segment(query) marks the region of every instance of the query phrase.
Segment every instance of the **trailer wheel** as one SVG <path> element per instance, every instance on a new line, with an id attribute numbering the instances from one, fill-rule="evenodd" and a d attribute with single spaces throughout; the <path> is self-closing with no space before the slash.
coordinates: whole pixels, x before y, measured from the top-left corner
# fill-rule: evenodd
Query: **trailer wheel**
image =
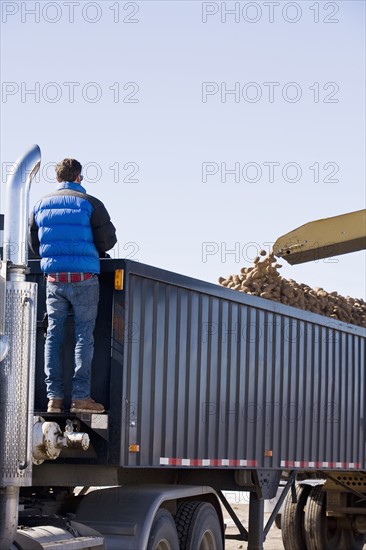
<path id="1" fill-rule="evenodd" d="M 179 538 L 180 550 L 223 550 L 223 539 L 221 525 L 215 509 L 211 504 L 206 502 L 189 501 L 184 502 L 179 505 L 175 519 Z"/>
<path id="2" fill-rule="evenodd" d="M 165 509 L 162 508 L 157 511 L 151 528 L 147 548 L 147 550 L 179 550 L 179 544 L 178 535 L 174 520 L 171 514 Z"/>
<path id="3" fill-rule="evenodd" d="M 308 550 L 305 542 L 304 521 L 304 508 L 309 494 L 312 487 L 308 485 L 296 485 L 296 503 L 292 503 L 292 497 L 291 490 L 286 496 L 284 508 L 282 513 L 281 522 L 282 538 L 285 550 Z"/>
<path id="4" fill-rule="evenodd" d="M 366 535 L 363 534 L 356 530 L 355 532 L 353 529 L 348 529 L 343 531 L 343 539 L 345 544 L 345 548 L 349 548 L 349 550 L 362 550 L 366 541 Z"/>
<path id="5" fill-rule="evenodd" d="M 351 525 L 347 528 L 340 524 L 335 517 L 326 517 L 326 493 L 321 486 L 312 487 L 308 500 L 305 512 L 305 533 L 307 546 L 308 550 L 361 550 L 365 542 L 365 535 L 352 530 Z"/>
<path id="6" fill-rule="evenodd" d="M 366 537 L 365 535 L 358 532 L 354 532 L 352 529 L 348 529 L 344 531 L 343 535 L 345 548 L 353 550 L 362 550 L 366 541 Z"/>

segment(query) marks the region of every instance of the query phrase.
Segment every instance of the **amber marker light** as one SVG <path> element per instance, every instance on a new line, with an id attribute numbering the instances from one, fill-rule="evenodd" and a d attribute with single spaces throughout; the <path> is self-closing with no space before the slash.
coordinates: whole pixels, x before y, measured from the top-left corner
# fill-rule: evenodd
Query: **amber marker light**
<path id="1" fill-rule="evenodd" d="M 123 269 L 117 269 L 116 271 L 115 269 L 114 280 L 114 289 L 117 290 L 123 290 L 123 283 L 124 273 Z"/>

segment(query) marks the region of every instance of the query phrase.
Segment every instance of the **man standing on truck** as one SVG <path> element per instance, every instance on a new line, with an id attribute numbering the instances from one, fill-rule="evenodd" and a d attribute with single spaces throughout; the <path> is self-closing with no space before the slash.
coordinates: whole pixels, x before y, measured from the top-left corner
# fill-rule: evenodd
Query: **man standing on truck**
<path id="1" fill-rule="evenodd" d="M 91 382 L 90 377 L 94 346 L 93 335 L 97 313 L 99 296 L 99 288 L 100 258 L 117 243 L 115 228 L 106 209 L 101 201 L 87 194 L 82 185 L 82 165 L 75 159 L 66 158 L 55 166 L 57 180 L 60 184 L 56 190 L 42 198 L 34 207 L 29 219 L 29 245 L 33 252 L 41 257 L 41 268 L 47 280 L 46 291 L 46 304 L 48 319 L 48 325 L 45 346 L 45 368 L 48 403 L 47 413 L 61 413 L 64 409 L 64 389 L 61 359 L 61 347 L 63 342 L 65 322 L 70 308 L 74 314 L 74 330 L 76 343 L 74 353 L 74 373 L 72 381 L 72 397 L 71 412 L 104 413 L 104 405 L 94 402 L 90 395 Z"/>

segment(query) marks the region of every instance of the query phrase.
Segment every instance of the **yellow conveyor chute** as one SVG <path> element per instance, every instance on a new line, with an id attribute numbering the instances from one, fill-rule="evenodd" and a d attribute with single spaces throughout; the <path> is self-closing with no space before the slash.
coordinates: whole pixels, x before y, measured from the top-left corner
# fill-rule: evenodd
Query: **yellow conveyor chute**
<path id="1" fill-rule="evenodd" d="M 366 210 L 360 210 L 354 212 L 314 221 L 307 223 L 292 231 L 278 238 L 273 247 L 274 254 L 287 260 L 291 265 L 298 264 L 344 254 L 364 249 L 366 248 Z"/>

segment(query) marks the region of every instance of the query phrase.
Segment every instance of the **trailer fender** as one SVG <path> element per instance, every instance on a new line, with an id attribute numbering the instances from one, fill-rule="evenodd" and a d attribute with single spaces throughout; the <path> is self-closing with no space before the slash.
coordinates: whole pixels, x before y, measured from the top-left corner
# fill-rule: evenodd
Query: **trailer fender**
<path id="1" fill-rule="evenodd" d="M 83 498 L 77 510 L 75 520 L 93 528 L 104 536 L 108 550 L 127 550 L 146 549 L 154 519 L 159 508 L 166 508 L 175 516 L 177 502 L 183 499 L 208 501 L 217 505 L 216 509 L 220 523 L 223 529 L 223 519 L 217 495 L 212 488 L 205 486 L 165 485 L 127 485 L 129 486 L 107 488 L 92 491 Z"/>

